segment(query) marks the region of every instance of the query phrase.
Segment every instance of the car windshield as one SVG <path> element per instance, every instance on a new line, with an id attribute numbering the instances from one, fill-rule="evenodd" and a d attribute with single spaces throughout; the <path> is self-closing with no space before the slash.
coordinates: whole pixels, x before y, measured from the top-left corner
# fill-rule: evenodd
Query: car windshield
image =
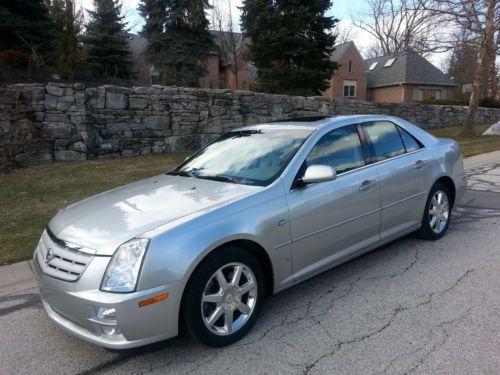
<path id="1" fill-rule="evenodd" d="M 222 136 L 197 153 L 176 169 L 168 174 L 190 177 L 209 179 L 225 182 L 261 186 L 266 186 L 277 178 L 312 131 L 308 129 L 288 128 L 278 129 L 274 127 L 234 131 Z"/>

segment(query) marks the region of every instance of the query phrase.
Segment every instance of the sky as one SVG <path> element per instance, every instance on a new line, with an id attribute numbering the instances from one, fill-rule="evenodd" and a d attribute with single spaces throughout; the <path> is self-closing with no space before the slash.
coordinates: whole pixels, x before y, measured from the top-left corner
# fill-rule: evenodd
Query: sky
<path id="1" fill-rule="evenodd" d="M 351 18 L 354 15 L 366 6 L 367 0 L 333 0 L 333 6 L 329 12 L 329 14 L 334 16 L 340 20 L 340 24 L 344 27 L 352 25 Z M 137 5 L 140 0 L 122 0 L 123 4 L 122 9 L 129 27 L 133 33 L 141 30 L 142 20 L 137 11 Z M 375 38 L 367 32 L 358 28 L 354 28 L 353 40 L 359 50 L 363 54 L 366 49 L 375 42 Z M 216 2 L 222 5 L 226 5 L 230 1 L 234 16 L 239 15 L 238 6 L 241 6 L 243 0 L 210 0 L 211 3 Z M 445 54 L 434 54 L 427 57 L 437 67 L 441 68 Z M 84 9 L 92 9 L 92 0 L 78 0 Z"/>

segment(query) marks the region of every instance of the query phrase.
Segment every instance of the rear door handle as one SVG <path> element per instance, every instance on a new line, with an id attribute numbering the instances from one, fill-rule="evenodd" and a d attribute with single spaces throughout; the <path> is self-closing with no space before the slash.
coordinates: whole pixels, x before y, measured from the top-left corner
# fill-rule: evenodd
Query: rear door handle
<path id="1" fill-rule="evenodd" d="M 417 169 L 421 169 L 426 163 L 426 161 L 424 160 L 419 160 L 415 163 L 414 168 Z"/>
<path id="2" fill-rule="evenodd" d="M 377 184 L 377 180 L 367 180 L 363 181 L 359 188 L 359 191 L 366 191 L 370 190 Z"/>

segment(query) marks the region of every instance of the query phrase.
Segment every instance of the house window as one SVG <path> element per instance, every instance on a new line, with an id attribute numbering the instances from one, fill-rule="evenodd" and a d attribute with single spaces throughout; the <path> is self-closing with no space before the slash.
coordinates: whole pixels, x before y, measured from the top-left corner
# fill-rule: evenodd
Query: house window
<path id="1" fill-rule="evenodd" d="M 352 61 L 350 60 L 348 65 L 349 73 L 352 73 Z"/>
<path id="2" fill-rule="evenodd" d="M 378 64 L 378 62 L 374 62 L 370 65 L 369 70 L 371 71 L 375 69 Z"/>
<path id="3" fill-rule="evenodd" d="M 387 60 L 385 64 L 384 63 L 384 68 L 389 67 L 393 65 L 396 59 L 397 58 L 392 58 L 388 60 Z"/>
<path id="4" fill-rule="evenodd" d="M 344 81 L 343 84 L 343 96 L 346 97 L 356 97 L 356 92 L 357 82 L 355 81 Z"/>
<path id="5" fill-rule="evenodd" d="M 413 96 L 413 100 L 418 101 L 422 101 L 423 99 L 423 90 L 421 89 L 414 89 Z"/>
<path id="6" fill-rule="evenodd" d="M 425 87 L 421 88 L 415 88 L 413 92 L 413 100 L 417 101 L 430 100 L 430 101 L 434 100 L 438 100 L 445 99 L 445 91 L 440 89 L 436 89 L 431 87 L 427 88 L 428 87 Z"/>

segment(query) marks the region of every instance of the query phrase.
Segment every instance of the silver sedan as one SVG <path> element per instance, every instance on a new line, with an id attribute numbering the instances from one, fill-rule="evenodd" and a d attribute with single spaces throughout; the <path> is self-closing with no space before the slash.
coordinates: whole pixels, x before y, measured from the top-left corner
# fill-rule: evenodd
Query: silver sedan
<path id="1" fill-rule="evenodd" d="M 43 305 L 49 317 L 62 328 L 79 337 L 106 348 L 121 349 L 135 347 L 173 337 L 182 332 L 205 344 L 217 347 L 231 344 L 245 335 L 256 321 L 266 296 L 283 290 L 404 235 L 415 232 L 424 239 L 437 240 L 445 234 L 450 223 L 452 208 L 464 193 L 467 182 L 459 147 L 453 140 L 436 138 L 418 127 L 398 118 L 385 116 L 340 116 L 293 119 L 240 128 L 223 135 L 170 172 L 127 185 L 76 203 L 60 211 L 48 224 L 34 253 L 34 261 Z"/>

